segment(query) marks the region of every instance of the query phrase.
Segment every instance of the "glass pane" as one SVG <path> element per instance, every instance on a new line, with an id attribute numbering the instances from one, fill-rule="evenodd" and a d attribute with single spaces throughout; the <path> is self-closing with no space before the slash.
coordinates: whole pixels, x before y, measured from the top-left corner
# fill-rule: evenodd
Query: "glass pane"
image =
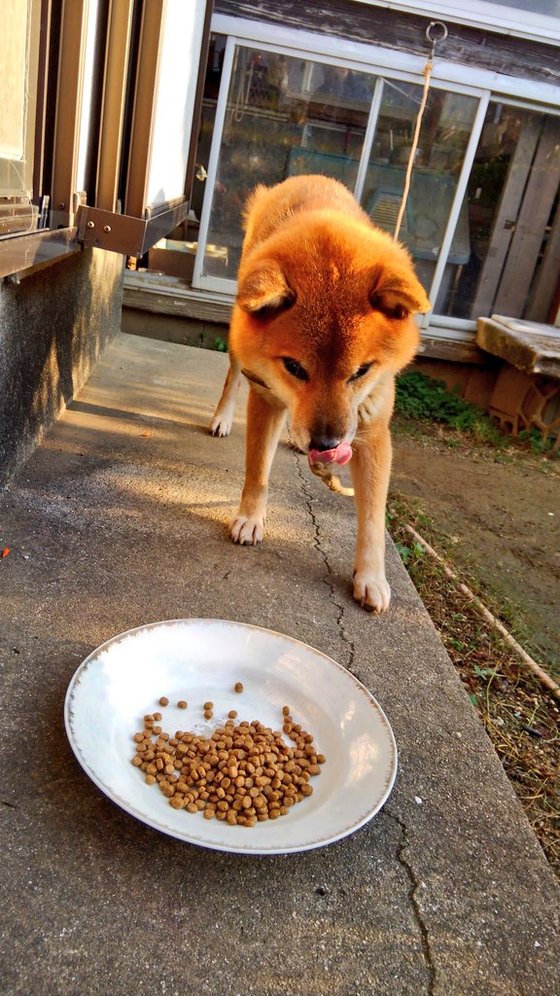
<path id="1" fill-rule="evenodd" d="M 398 239 L 408 246 L 415 261 L 418 274 L 425 288 L 429 290 L 454 197 L 478 103 L 478 98 L 431 88 L 425 109 L 406 208 Z M 362 197 L 362 205 L 375 223 L 389 232 L 394 233 L 404 187 L 405 175 L 422 93 L 420 85 L 385 80 L 379 115 Z M 444 288 L 457 269 L 468 261 L 470 249 L 466 211 L 462 211 L 456 227 L 443 282 Z"/>
<path id="2" fill-rule="evenodd" d="M 0 238 L 17 233 L 32 232 L 38 225 L 38 208 L 31 203 L 33 193 L 34 127 L 38 47 L 35 43 L 39 33 L 39 8 L 28 3 L 4 4 L 0 34 L 0 63 L 3 83 L 2 110 L 0 114 Z"/>
<path id="3" fill-rule="evenodd" d="M 191 206 L 198 221 L 200 221 L 205 190 L 205 183 L 215 122 L 216 108 L 225 54 L 227 40 L 226 36 L 211 34 L 210 41 L 201 114 L 201 119 L 196 156 L 196 166 L 191 199 Z"/>
<path id="4" fill-rule="evenodd" d="M 257 184 L 273 185 L 292 175 L 307 173 L 320 173 L 335 177 L 353 190 L 375 81 L 371 75 L 326 66 L 316 62 L 238 46 L 236 50 L 212 203 L 203 272 L 207 275 L 235 280 L 242 244 L 241 214 L 246 197 Z"/>
<path id="5" fill-rule="evenodd" d="M 560 176 L 560 119 L 541 113 L 490 102 L 470 177 L 464 211 L 467 215 L 471 238 L 471 252 L 441 310 L 444 314 L 473 319 L 495 313 L 541 321 L 547 320 L 558 280 L 560 266 L 559 243 L 558 193 Z"/>

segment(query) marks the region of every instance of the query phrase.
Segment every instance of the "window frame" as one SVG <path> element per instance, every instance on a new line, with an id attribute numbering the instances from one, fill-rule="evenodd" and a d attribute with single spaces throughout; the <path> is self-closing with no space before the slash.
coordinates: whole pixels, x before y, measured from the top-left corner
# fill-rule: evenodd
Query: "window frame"
<path id="1" fill-rule="evenodd" d="M 136 6 L 133 0 L 113 0 L 105 6 L 98 0 L 73 1 L 62 4 L 60 28 L 55 39 L 56 72 L 50 186 L 50 216 L 48 228 L 0 238 L 0 277 L 25 273 L 83 247 L 98 247 L 128 255 L 142 256 L 153 244 L 188 217 L 198 128 L 214 0 L 195 0 L 192 58 L 184 73 L 186 118 L 191 140 L 183 143 L 184 169 L 182 181 L 177 171 L 177 196 L 152 208 L 145 201 L 151 163 L 150 153 L 163 31 L 165 25 L 171 38 L 174 6 L 183 0 L 145 0 Z M 37 61 L 41 74 L 34 86 L 37 102 L 36 140 L 31 165 L 36 200 L 41 196 L 46 142 L 46 93 L 48 77 L 53 74 L 51 39 L 54 12 L 52 0 L 31 0 L 40 19 L 41 43 Z M 133 99 L 137 116 L 145 113 L 150 123 L 143 150 L 134 139 L 134 115 L 127 115 L 126 108 Z M 87 205 L 85 192 L 78 189 L 80 177 L 85 175 L 85 143 L 92 144 L 94 177 Z M 87 120 L 92 105 L 85 107 L 85 99 L 101 101 L 99 132 L 92 117 L 87 129 L 80 126 Z M 138 47 L 134 45 L 134 9 L 139 10 L 145 31 Z M 100 81 L 92 96 L 92 40 L 100 70 Z M 123 203 L 132 213 L 122 214 Z M 192 6 L 183 9 L 190 18 Z"/>
<path id="2" fill-rule="evenodd" d="M 453 22 L 487 31 L 489 27 L 494 31 L 530 40 L 556 45 L 560 45 L 560 18 L 524 10 L 485 0 L 470 0 L 468 7 L 460 0 L 460 7 L 457 6 L 458 0 L 431 0 L 429 12 L 426 8 L 426 3 L 421 0 L 392 0 L 388 3 L 383 0 L 352 0 L 354 2 L 373 7 L 389 7 L 400 12 L 437 18 L 444 18 Z"/>
<path id="3" fill-rule="evenodd" d="M 345 41 L 345 58 L 340 57 L 340 39 L 292 28 L 275 27 L 275 44 L 267 43 L 268 27 L 265 23 L 218 13 L 212 18 L 211 31 L 227 38 L 206 180 L 207 190 L 214 189 L 232 72 L 235 46 L 256 47 L 262 50 L 306 60 L 313 60 L 393 79 L 422 85 L 426 57 L 385 49 L 379 46 Z M 447 62 L 436 53 L 431 78 L 432 88 L 474 96 L 479 101 L 456 190 L 429 291 L 430 301 L 435 302 L 440 289 L 457 221 L 466 192 L 469 178 L 490 100 L 498 100 L 544 113 L 560 115 L 557 86 Z M 202 273 L 212 197 L 205 196 L 200 220 L 199 241 L 194 263 L 192 286 L 194 291 L 217 295 L 231 303 L 235 295 L 235 281 L 206 276 Z M 477 321 L 438 314 L 432 311 L 422 317 L 421 326 L 424 335 L 431 329 L 439 336 L 445 334 L 471 337 Z M 358 196 L 363 182 L 380 102 L 377 80 L 367 124 L 355 191 Z M 420 13 L 420 5 L 412 5 L 416 13 Z"/>
<path id="4" fill-rule="evenodd" d="M 549 83 L 524 79 L 445 60 L 445 53 L 443 43 L 435 54 L 432 76 L 433 85 L 437 82 L 470 87 L 478 91 L 489 90 L 493 95 L 523 100 L 552 109 L 558 108 L 559 87 Z M 355 68 L 374 65 L 384 72 L 401 71 L 421 75 L 431 46 L 426 40 L 426 55 L 420 55 L 344 39 L 345 62 L 356 62 Z M 326 57 L 335 64 L 341 50 L 341 38 L 274 24 L 275 47 L 303 50 L 309 55 L 314 53 Z M 213 15 L 211 27 L 212 33 L 265 43 L 270 33 L 270 24 L 217 13 Z M 427 26 L 432 15 L 418 5 L 415 13 L 424 15 Z M 488 30 L 488 22 L 483 29 Z"/>
<path id="5" fill-rule="evenodd" d="M 377 76 L 360 158 L 354 190 L 355 195 L 359 200 L 366 176 L 374 133 L 380 107 L 384 77 L 423 86 L 422 72 L 399 70 L 387 72 L 371 60 L 367 63 L 340 57 L 321 58 L 319 54 L 298 48 L 274 45 L 261 38 L 247 38 L 246 29 L 242 36 L 228 35 L 227 39 L 213 131 L 213 137 L 207 171 L 206 185 L 208 190 L 214 189 L 221 146 L 221 140 L 227 109 L 227 100 L 232 76 L 234 55 L 237 46 L 251 48 L 256 44 L 260 50 L 305 60 L 316 61 L 323 65 L 343 66 L 356 71 L 368 71 Z M 484 120 L 489 94 L 479 87 L 458 84 L 450 88 L 446 81 L 435 79 L 432 88 L 474 97 L 478 102 L 463 165 L 429 292 L 430 299 L 435 302 L 440 287 L 459 212 L 463 201 L 473 160 Z M 192 285 L 195 290 L 214 292 L 233 299 L 235 292 L 235 281 L 203 274 L 205 250 L 209 227 L 212 198 L 205 197 L 200 221 L 198 245 L 194 263 Z M 423 328 L 430 324 L 433 313 L 431 312 L 422 319 Z M 218 14 L 213 22 L 213 28 L 218 34 L 216 23 L 222 17 Z M 257 34 L 262 36 L 259 23 L 254 21 Z M 425 61 L 410 57 L 423 68 Z"/>

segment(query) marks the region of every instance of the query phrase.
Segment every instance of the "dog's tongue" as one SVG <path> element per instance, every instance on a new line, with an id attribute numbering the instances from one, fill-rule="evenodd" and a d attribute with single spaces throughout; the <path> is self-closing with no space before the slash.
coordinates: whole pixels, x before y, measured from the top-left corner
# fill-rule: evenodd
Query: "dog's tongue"
<path id="1" fill-rule="evenodd" d="M 310 450 L 308 454 L 309 463 L 312 464 L 319 462 L 330 463 L 335 463 L 339 465 L 344 465 L 352 458 L 352 449 L 350 443 L 346 442 L 342 442 L 335 448 L 328 450 Z"/>

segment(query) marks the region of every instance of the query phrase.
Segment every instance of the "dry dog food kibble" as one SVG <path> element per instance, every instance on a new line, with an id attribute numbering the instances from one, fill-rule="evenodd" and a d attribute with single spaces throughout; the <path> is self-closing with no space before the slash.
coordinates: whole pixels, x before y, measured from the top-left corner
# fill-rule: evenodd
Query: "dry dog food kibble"
<path id="1" fill-rule="evenodd" d="M 178 708 L 182 709 L 186 709 L 188 704 L 187 701 L 183 700 L 179 700 L 177 703 Z"/>
<path id="2" fill-rule="evenodd" d="M 169 700 L 166 696 L 162 696 L 159 700 L 159 704 L 164 707 L 168 705 L 169 704 Z"/>
<path id="3" fill-rule="evenodd" d="M 172 736 L 161 732 L 161 728 L 154 726 L 154 715 L 144 716 L 144 731 L 133 734 L 136 750 L 131 764 L 143 771 L 147 785 L 157 784 L 173 808 L 191 813 L 202 812 L 205 819 L 216 819 L 232 825 L 251 827 L 260 822 L 286 815 L 292 806 L 313 793 L 310 779 L 319 775 L 326 757 L 317 752 L 312 736 L 293 721 L 288 706 L 282 709 L 283 731 L 293 742 L 293 747 L 287 744 L 280 731 L 274 731 L 257 720 L 234 722 L 237 713 L 232 709 L 225 724 L 216 728 L 210 737 L 179 730 Z M 205 715 L 211 713 L 213 708 L 205 709 Z"/>

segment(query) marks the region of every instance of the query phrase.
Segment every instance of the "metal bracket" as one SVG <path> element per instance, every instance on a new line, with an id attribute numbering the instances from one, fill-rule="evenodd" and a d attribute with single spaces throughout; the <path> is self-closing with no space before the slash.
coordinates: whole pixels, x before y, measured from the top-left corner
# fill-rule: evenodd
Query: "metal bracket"
<path id="1" fill-rule="evenodd" d="M 158 241 L 170 232 L 188 216 L 189 208 L 189 201 L 182 201 L 177 205 L 147 219 L 124 215 L 87 206 L 80 206 L 77 217 L 78 241 L 87 247 L 97 247 L 122 254 L 140 258 Z"/>

